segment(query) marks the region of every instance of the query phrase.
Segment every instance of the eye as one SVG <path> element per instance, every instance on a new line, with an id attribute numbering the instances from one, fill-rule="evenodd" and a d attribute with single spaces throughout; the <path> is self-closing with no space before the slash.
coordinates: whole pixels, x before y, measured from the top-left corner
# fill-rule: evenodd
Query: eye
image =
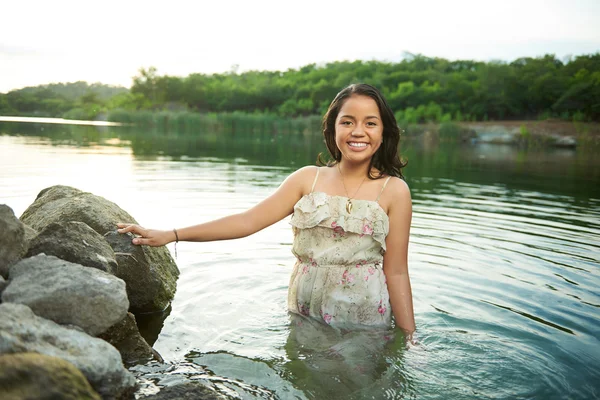
<path id="1" fill-rule="evenodd" d="M 340 124 L 343 125 L 350 125 L 351 123 L 351 121 L 341 121 Z"/>
<path id="2" fill-rule="evenodd" d="M 368 122 L 367 125 L 369 126 L 373 126 L 371 127 L 376 126 L 378 125 L 374 122 Z"/>

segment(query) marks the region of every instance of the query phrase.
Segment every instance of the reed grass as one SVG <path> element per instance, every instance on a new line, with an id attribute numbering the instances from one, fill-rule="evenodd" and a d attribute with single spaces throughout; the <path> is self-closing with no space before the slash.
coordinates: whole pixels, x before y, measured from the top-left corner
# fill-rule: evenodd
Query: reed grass
<path id="1" fill-rule="evenodd" d="M 225 113 L 206 113 L 159 111 L 140 111 L 112 110 L 108 116 L 108 121 L 125 123 L 161 132 L 192 133 L 210 133 L 214 134 L 223 133 L 235 134 L 236 133 L 253 134 L 261 136 L 284 134 L 321 134 L 321 116 L 311 116 L 292 118 L 284 117 L 274 114 L 255 114 L 239 112 Z"/>

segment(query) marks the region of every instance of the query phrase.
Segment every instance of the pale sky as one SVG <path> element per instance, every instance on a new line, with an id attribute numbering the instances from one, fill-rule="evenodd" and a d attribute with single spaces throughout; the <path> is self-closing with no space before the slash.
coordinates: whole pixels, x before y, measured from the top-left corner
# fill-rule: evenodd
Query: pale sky
<path id="1" fill-rule="evenodd" d="M 0 0 L 0 93 L 21 87 L 56 82 L 71 82 L 79 80 L 128 86 L 140 67 L 156 66 L 159 74 L 184 76 L 194 72 L 209 73 L 230 71 L 233 65 L 239 65 L 238 71 L 255 70 L 285 70 L 313 63 L 360 59 L 365 60 L 399 61 L 405 52 L 450 59 L 500 60 L 511 61 L 520 57 L 536 57 L 550 52 L 560 57 L 600 52 L 600 0 L 410 0 L 359 0 L 306 0 L 302 1 L 268 0 L 191 1 L 173 0 L 154 1 L 122 0 L 85 1 L 53 0 Z"/>

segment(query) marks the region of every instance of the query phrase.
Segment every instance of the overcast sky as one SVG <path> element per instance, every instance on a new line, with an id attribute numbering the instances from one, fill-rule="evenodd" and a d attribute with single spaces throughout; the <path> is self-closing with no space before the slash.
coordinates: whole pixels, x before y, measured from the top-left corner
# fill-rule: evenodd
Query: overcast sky
<path id="1" fill-rule="evenodd" d="M 233 65 L 239 65 L 239 70 L 285 70 L 312 63 L 354 59 L 397 61 L 407 52 L 451 59 L 501 60 L 510 61 L 520 57 L 536 57 L 550 52 L 561 58 L 569 55 L 592 54 L 600 51 L 600 0 L 454 0 L 336 1 L 320 0 L 288 1 L 282 0 L 152 1 L 125 0 L 81 1 L 54 0 L 50 1 L 0 0 L 0 93 L 22 87 L 54 82 L 70 82 L 81 80 L 128 86 L 140 67 L 156 66 L 158 73 L 184 76 L 193 72 L 212 73 L 230 71 Z"/>

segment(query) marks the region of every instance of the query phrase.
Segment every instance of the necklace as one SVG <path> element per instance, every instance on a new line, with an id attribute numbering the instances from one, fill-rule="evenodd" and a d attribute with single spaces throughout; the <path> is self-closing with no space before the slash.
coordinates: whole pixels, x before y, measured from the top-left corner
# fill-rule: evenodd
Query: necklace
<path id="1" fill-rule="evenodd" d="M 360 189 L 366 178 L 366 175 L 361 182 L 361 183 L 352 197 L 349 196 L 347 189 L 345 185 L 343 176 L 340 169 L 339 162 L 337 165 L 338 169 L 341 179 L 343 185 L 348 199 L 346 203 L 346 210 L 348 214 L 350 214 L 352 210 L 353 206 L 352 201 Z"/>

